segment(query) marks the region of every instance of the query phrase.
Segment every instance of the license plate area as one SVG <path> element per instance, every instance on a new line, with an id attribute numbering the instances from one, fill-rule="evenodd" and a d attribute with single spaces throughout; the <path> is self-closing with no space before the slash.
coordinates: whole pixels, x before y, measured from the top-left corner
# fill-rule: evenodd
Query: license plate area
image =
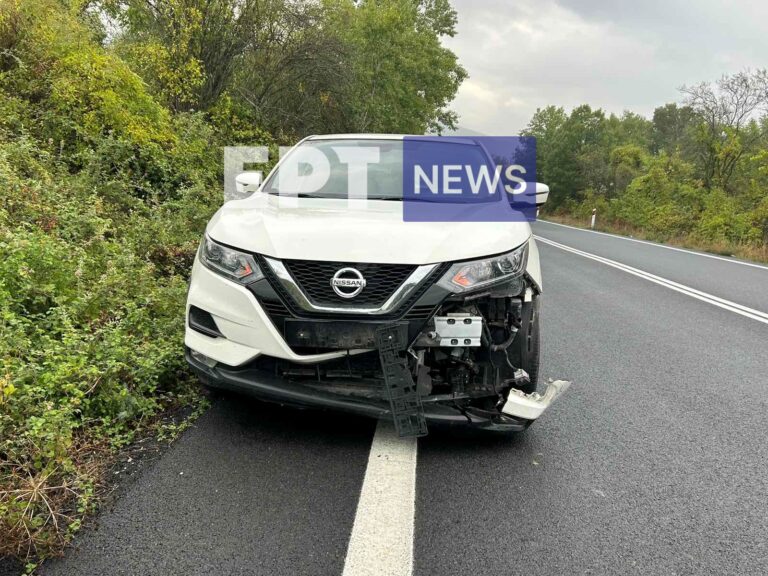
<path id="1" fill-rule="evenodd" d="M 340 349 L 376 349 L 376 330 L 381 324 L 340 321 L 307 321 L 295 319 L 286 319 L 284 326 L 284 337 L 289 346 Z M 407 341 L 408 323 L 395 323 L 396 328 L 402 332 L 402 340 Z"/>

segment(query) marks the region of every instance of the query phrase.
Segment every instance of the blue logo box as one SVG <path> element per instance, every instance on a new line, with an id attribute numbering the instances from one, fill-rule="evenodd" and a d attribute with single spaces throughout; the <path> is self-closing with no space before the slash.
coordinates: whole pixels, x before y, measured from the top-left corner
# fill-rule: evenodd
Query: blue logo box
<path id="1" fill-rule="evenodd" d="M 535 191 L 536 185 L 536 142 L 534 137 L 406 137 L 403 142 L 403 217 L 405 221 L 424 222 L 460 222 L 534 221 L 536 217 Z"/>

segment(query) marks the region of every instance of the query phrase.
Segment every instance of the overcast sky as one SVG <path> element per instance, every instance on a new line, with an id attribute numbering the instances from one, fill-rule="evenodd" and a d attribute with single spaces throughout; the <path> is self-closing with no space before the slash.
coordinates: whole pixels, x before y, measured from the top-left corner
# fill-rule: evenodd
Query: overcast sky
<path id="1" fill-rule="evenodd" d="M 459 126 L 493 135 L 515 135 L 525 126 L 536 108 L 552 104 L 571 108 L 584 102 L 617 114 L 627 109 L 650 116 L 656 106 L 681 99 L 677 89 L 683 84 L 693 84 L 747 68 L 768 68 L 768 2 L 764 0 L 633 0 L 451 0 L 459 16 L 457 36 L 444 41 L 456 54 L 469 73 L 452 106 L 460 115 Z"/>

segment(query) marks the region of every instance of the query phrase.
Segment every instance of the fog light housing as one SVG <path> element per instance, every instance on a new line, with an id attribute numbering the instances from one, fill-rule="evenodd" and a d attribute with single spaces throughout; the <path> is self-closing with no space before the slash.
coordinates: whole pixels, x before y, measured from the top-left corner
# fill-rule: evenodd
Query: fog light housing
<path id="1" fill-rule="evenodd" d="M 191 350 L 191 357 L 195 360 L 205 365 L 210 368 L 214 368 L 217 363 L 217 361 L 195 350 Z"/>

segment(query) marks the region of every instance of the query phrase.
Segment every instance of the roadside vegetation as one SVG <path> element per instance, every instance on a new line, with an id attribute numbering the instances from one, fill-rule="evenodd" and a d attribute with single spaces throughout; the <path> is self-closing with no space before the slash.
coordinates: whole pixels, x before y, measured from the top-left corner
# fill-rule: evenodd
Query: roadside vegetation
<path id="1" fill-rule="evenodd" d="M 524 133 L 537 137 L 537 178 L 550 186 L 552 194 L 541 216 L 583 225 L 589 223 L 593 209 L 597 211 L 598 228 L 660 241 L 766 261 L 768 240 L 768 72 L 759 69 L 725 76 L 716 82 L 681 88 L 683 102 L 667 104 L 656 109 L 651 120 L 630 112 L 617 116 L 583 104 L 568 113 L 562 108 L 552 106 L 536 111 Z"/>
<path id="2" fill-rule="evenodd" d="M 421 132 L 454 126 L 455 115 L 447 108 L 465 74 L 453 54 L 440 45 L 439 37 L 453 34 L 457 17 L 446 0 L 333 0 L 297 3 L 290 0 L 103 0 L 0 0 L 0 419 L 0 556 L 16 556 L 31 571 L 42 558 L 59 552 L 97 503 L 104 473 L 121 449 L 139 436 L 159 430 L 159 415 L 182 406 L 196 408 L 201 400 L 184 366 L 182 345 L 187 274 L 207 220 L 222 200 L 222 145 L 289 144 L 307 133 L 364 131 Z"/>

